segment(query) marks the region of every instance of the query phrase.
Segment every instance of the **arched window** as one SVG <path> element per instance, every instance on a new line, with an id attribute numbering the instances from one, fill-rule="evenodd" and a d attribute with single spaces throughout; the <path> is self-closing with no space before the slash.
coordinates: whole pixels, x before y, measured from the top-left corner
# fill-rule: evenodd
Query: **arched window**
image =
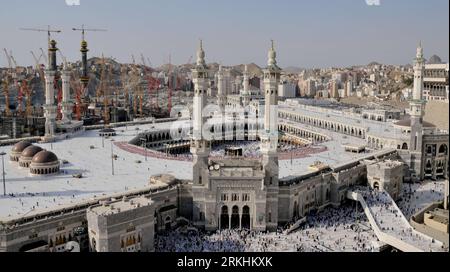
<path id="1" fill-rule="evenodd" d="M 447 145 L 443 144 L 442 144 L 439 149 L 439 153 L 447 155 L 448 150 Z"/>
<path id="2" fill-rule="evenodd" d="M 408 150 L 408 146 L 407 143 L 403 143 L 402 148 L 402 150 Z"/>

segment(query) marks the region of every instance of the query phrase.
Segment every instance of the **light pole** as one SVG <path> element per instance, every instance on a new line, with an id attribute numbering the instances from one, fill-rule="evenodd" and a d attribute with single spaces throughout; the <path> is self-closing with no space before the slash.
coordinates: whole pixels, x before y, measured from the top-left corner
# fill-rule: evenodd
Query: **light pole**
<path id="1" fill-rule="evenodd" d="M 112 171 L 112 175 L 114 175 L 114 158 L 113 149 L 113 145 L 114 139 L 111 139 L 111 155 Z"/>
<path id="2" fill-rule="evenodd" d="M 140 138 L 140 139 L 142 143 L 142 147 L 144 148 L 145 152 L 145 161 L 147 161 L 147 149 L 145 145 L 144 147 L 144 143 L 146 143 L 146 139 L 144 138 Z"/>
<path id="3" fill-rule="evenodd" d="M 6 153 L 2 151 L 1 153 L 0 151 L 0 155 L 2 158 L 2 170 L 3 184 L 3 188 L 4 196 L 6 196 L 6 189 L 5 176 L 4 161 L 4 155 L 6 155 Z"/>
<path id="4" fill-rule="evenodd" d="M 100 136 L 102 137 L 102 148 L 104 148 L 104 135 Z"/>

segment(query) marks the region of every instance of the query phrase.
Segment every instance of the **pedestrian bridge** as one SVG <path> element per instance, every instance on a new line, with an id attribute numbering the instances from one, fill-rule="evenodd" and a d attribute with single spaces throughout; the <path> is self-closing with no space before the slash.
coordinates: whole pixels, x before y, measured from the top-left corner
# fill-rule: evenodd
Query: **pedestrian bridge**
<path id="1" fill-rule="evenodd" d="M 404 252 L 431 252 L 446 251 L 441 242 L 414 230 L 389 194 L 385 192 L 374 190 L 369 187 L 359 187 L 347 192 L 347 198 L 357 201 L 361 204 L 368 219 L 375 233 L 380 241 L 390 245 Z"/>

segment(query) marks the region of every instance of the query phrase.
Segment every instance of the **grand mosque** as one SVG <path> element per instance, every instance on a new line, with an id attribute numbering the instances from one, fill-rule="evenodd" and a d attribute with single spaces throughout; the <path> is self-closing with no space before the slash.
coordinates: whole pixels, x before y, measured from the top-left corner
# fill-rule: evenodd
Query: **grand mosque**
<path id="1" fill-rule="evenodd" d="M 222 229 L 247 229 L 271 232 L 289 222 L 293 222 L 331 206 L 337 208 L 349 199 L 349 192 L 356 186 L 365 186 L 387 192 L 394 200 L 401 199 L 403 182 L 448 179 L 448 133 L 423 120 L 425 104 L 423 97 L 424 63 L 423 48 L 419 45 L 414 62 L 414 88 L 409 110 L 400 116 L 396 112 L 371 110 L 357 111 L 304 99 L 278 100 L 278 87 L 283 70 L 277 65 L 277 53 L 273 41 L 269 51 L 261 89 L 250 86 L 246 68 L 244 72 L 242 87 L 238 96 L 228 92 L 221 67 L 216 77 L 218 92 L 216 98 L 208 95 L 212 77 L 206 62 L 203 45 L 200 41 L 196 63 L 192 71 L 194 90 L 192 108 L 187 116 L 141 123 L 111 126 L 105 129 L 85 127 L 72 120 L 68 110 L 64 116 L 64 123 L 54 123 L 53 84 L 46 84 L 46 136 L 39 141 L 24 140 L 13 145 L 0 146 L 11 158 L 6 164 L 8 195 L 0 198 L 0 251 L 64 251 L 68 242 L 76 241 L 84 251 L 154 251 L 154 237 L 160 232 L 175 228 L 181 219 L 189 222 L 193 227 L 207 231 Z M 56 55 L 53 42 L 49 54 L 52 64 L 46 74 L 46 80 L 51 83 L 56 70 Z M 70 95 L 67 79 L 63 84 L 65 102 L 69 105 Z M 246 109 L 242 114 L 235 114 L 231 109 L 238 107 Z"/>

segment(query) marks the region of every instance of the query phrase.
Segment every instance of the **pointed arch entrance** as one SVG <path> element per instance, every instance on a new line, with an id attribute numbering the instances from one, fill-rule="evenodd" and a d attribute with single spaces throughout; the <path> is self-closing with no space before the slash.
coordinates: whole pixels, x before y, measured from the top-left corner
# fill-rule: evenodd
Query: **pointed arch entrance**
<path id="1" fill-rule="evenodd" d="M 228 207 L 226 206 L 222 206 L 220 216 L 220 229 L 228 229 L 229 227 L 229 218 Z"/>
<path id="2" fill-rule="evenodd" d="M 231 228 L 234 229 L 239 228 L 239 223 L 240 219 L 239 212 L 239 208 L 238 206 L 234 206 L 232 207 L 231 224 Z"/>
<path id="3" fill-rule="evenodd" d="M 245 229 L 251 229 L 251 223 L 250 208 L 248 206 L 244 206 L 242 210 L 241 225 L 242 228 Z"/>

